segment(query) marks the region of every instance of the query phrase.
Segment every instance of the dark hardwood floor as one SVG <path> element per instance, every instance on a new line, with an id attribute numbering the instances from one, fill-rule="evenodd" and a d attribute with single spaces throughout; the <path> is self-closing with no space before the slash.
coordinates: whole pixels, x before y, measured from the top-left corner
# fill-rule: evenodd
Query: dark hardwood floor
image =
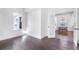
<path id="1" fill-rule="evenodd" d="M 1 41 L 0 42 L 0 49 L 3 50 L 39 50 L 43 49 L 42 45 L 43 47 L 41 40 L 27 35 L 26 36 L 22 36 L 15 38 L 5 40 Z"/>
<path id="2" fill-rule="evenodd" d="M 28 35 L 18 37 L 10 39 L 0 41 L 0 49 L 3 50 L 77 50 L 77 49 L 74 44 L 73 39 L 72 40 L 73 36 L 71 34 L 70 36 L 71 32 L 68 36 L 57 35 L 56 33 L 56 38 L 50 38 L 46 37 L 42 39 L 38 39 L 30 36 Z"/>
<path id="3" fill-rule="evenodd" d="M 74 44 L 73 42 L 63 40 L 52 38 L 44 38 L 43 40 L 45 49 L 50 50 L 76 50 L 77 49 Z M 46 45 L 46 46 L 45 47 L 45 45 Z"/>

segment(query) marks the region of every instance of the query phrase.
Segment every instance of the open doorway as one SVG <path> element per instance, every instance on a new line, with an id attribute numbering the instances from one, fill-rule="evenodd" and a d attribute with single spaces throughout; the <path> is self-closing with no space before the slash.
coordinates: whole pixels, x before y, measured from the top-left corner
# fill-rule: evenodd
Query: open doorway
<path id="1" fill-rule="evenodd" d="M 77 43 L 75 37 L 76 36 L 75 33 L 77 31 L 74 30 L 75 26 L 75 23 L 77 26 L 76 19 L 77 21 L 76 17 L 77 19 L 76 15 L 77 17 L 76 13 L 76 9 L 74 8 L 72 9 L 68 8 L 70 9 L 64 8 L 60 9 L 56 8 L 58 9 L 49 9 L 50 13 L 49 12 L 48 25 L 48 39 L 51 40 L 51 44 L 54 44 L 58 46 L 59 48 L 64 49 L 68 49 L 66 48 L 71 49 L 76 49 L 77 45 Z M 55 43 L 53 43 L 53 42 L 54 42 Z"/>
<path id="2" fill-rule="evenodd" d="M 73 11 L 62 13 L 56 14 L 55 18 L 56 16 L 55 20 L 56 18 L 57 23 L 56 21 L 57 26 L 56 31 L 56 38 L 68 41 L 72 41 L 73 42 L 74 41 L 73 37 L 73 33 L 74 21 L 75 17 L 74 19 L 74 12 Z"/>
<path id="3" fill-rule="evenodd" d="M 76 35 L 74 30 L 76 22 L 76 13 L 73 11 L 69 11 L 71 12 L 59 13 L 55 15 L 56 23 L 56 33 L 55 31 L 56 35 L 55 33 L 56 38 L 64 41 L 68 43 L 69 42 L 74 42 L 74 45 L 77 46 L 76 38 L 75 37 Z"/>

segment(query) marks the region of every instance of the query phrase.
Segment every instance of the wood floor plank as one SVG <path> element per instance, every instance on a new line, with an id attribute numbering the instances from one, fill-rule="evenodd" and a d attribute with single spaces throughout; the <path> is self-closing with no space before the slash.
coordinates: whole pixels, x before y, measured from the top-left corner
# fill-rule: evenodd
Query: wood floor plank
<path id="1" fill-rule="evenodd" d="M 56 38 L 50 38 L 46 37 L 40 40 L 40 39 L 35 38 L 28 35 L 18 37 L 10 39 L 0 41 L 0 50 L 77 50 L 77 48 L 75 46 L 72 38 L 73 36 L 69 34 L 68 36 L 58 35 L 56 35 Z"/>

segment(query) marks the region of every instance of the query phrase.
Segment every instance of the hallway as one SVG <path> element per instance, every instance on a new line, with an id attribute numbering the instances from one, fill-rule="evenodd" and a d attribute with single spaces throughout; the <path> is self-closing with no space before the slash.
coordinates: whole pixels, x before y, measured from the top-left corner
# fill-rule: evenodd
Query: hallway
<path id="1" fill-rule="evenodd" d="M 2 9 L 4 8 L 0 9 L 0 16 L 1 14 L 0 19 L 1 19 L 0 22 L 0 50 L 74 50 L 78 49 L 76 47 L 76 43 L 78 42 L 73 42 L 76 40 L 72 37 L 77 37 L 73 35 L 74 21 L 75 18 L 74 17 L 76 9 L 74 8 L 68 8 L 68 9 L 63 8 L 57 9 L 59 8 L 45 8 L 47 9 L 43 8 L 11 8 L 13 9 L 9 8 Z M 60 35 L 56 32 L 56 34 L 55 31 L 57 31 L 57 30 L 61 33 L 59 34 L 63 34 L 62 33 L 66 35 Z M 68 35 L 65 34 L 69 33 L 68 34 Z M 69 31 L 71 32 L 68 32 Z"/>

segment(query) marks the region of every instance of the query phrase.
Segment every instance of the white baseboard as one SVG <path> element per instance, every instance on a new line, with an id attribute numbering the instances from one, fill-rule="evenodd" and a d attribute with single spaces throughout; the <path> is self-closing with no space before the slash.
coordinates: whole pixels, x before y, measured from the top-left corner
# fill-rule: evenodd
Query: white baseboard
<path id="1" fill-rule="evenodd" d="M 6 34 L 6 36 L 2 36 L 0 37 L 0 41 L 3 40 L 5 40 L 10 39 L 15 37 L 22 36 L 24 34 L 20 34 L 16 35 L 11 35 L 7 36 Z"/>
<path id="2" fill-rule="evenodd" d="M 48 38 L 56 38 L 55 35 L 48 35 Z"/>
<path id="3" fill-rule="evenodd" d="M 40 34 L 36 34 L 35 36 L 35 34 L 27 33 L 26 34 L 36 38 L 39 39 L 41 39 L 41 35 Z"/>
<path id="4" fill-rule="evenodd" d="M 43 35 L 42 34 L 41 39 L 47 36 L 48 35 Z"/>

